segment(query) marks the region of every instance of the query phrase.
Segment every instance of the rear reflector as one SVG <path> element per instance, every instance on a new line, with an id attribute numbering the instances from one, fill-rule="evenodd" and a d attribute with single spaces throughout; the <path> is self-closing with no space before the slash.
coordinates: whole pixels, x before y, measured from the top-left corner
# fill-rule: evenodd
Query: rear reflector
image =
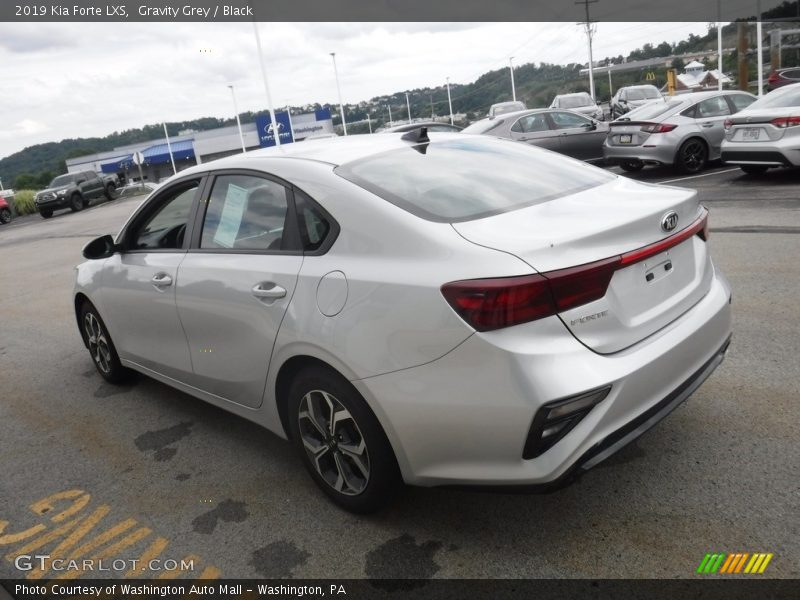
<path id="1" fill-rule="evenodd" d="M 441 292 L 447 301 L 459 316 L 477 331 L 490 331 L 540 319 L 590 303 L 605 296 L 608 286 L 615 271 L 661 253 L 696 235 L 704 240 L 708 239 L 708 211 L 704 208 L 701 216 L 688 227 L 656 243 L 620 255 L 574 267 L 537 274 L 513 277 L 456 281 L 442 285 Z"/>

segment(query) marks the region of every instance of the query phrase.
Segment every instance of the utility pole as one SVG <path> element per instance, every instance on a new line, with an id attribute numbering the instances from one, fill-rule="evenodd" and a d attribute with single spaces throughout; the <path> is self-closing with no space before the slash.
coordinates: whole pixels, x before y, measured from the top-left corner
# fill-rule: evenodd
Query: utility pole
<path id="1" fill-rule="evenodd" d="M 761 1 L 757 0 L 757 20 L 756 24 L 757 32 L 757 72 L 758 90 L 757 94 L 760 98 L 763 94 L 763 50 L 762 46 L 763 42 L 762 39 L 763 35 L 762 31 L 761 12 Z"/>
<path id="2" fill-rule="evenodd" d="M 747 23 L 741 21 L 737 23 L 737 32 L 738 36 L 737 49 L 738 77 L 738 86 L 740 90 L 748 91 L 749 73 L 747 55 L 748 46 L 747 33 Z"/>
<path id="3" fill-rule="evenodd" d="M 590 21 L 589 10 L 589 5 L 597 2 L 600 0 L 576 0 L 574 4 L 583 4 L 585 8 L 586 21 L 583 23 L 588 40 L 589 60 L 589 78 L 590 94 L 593 100 L 595 100 L 595 91 L 593 73 L 592 39 L 597 27 Z"/>
<path id="4" fill-rule="evenodd" d="M 409 125 L 412 121 L 411 120 L 411 116 L 409 98 L 409 94 L 407 91 L 405 94 L 407 102 L 408 119 Z"/>
<path id="5" fill-rule="evenodd" d="M 389 121 L 390 127 L 393 127 L 393 124 L 391 110 L 391 106 L 389 105 L 387 105 L 389 116 Z"/>

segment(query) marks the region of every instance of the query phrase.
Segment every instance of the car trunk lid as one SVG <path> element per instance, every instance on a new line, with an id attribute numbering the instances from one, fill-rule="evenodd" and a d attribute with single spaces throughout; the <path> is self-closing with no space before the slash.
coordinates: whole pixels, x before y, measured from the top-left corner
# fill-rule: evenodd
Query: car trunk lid
<path id="1" fill-rule="evenodd" d="M 710 289 L 713 272 L 705 242 L 696 233 L 703 229 L 701 220 L 707 211 L 698 204 L 695 191 L 671 187 L 641 184 L 622 177 L 613 182 L 582 192 L 525 208 L 482 219 L 452 224 L 454 228 L 468 241 L 516 255 L 557 285 L 577 267 L 596 264 L 612 272 L 605 295 L 593 301 L 559 312 L 559 317 L 576 338 L 598 353 L 613 353 L 628 347 L 668 325 L 698 302 Z M 678 220 L 673 230 L 664 232 L 661 223 L 670 212 Z M 580 286 L 583 269 L 567 283 Z"/>

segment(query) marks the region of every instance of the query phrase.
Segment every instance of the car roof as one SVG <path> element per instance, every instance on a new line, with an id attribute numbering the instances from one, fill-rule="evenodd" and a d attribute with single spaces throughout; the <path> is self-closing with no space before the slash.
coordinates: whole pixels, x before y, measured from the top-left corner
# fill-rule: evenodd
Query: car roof
<path id="1" fill-rule="evenodd" d="M 360 134 L 319 139 L 283 144 L 279 147 L 264 148 L 215 160 L 211 163 L 203 163 L 180 172 L 181 175 L 207 172 L 211 168 L 215 170 L 233 168 L 248 168 L 247 162 L 259 159 L 298 159 L 325 163 L 337 166 L 384 152 L 410 146 L 414 143 L 401 138 L 408 132 L 398 133 L 391 133 L 377 134 Z M 464 139 L 460 132 L 430 132 L 429 136 L 432 142 L 453 139 Z"/>
<path id="2" fill-rule="evenodd" d="M 446 122 L 425 121 L 423 122 L 419 122 L 408 124 L 408 123 L 387 128 L 381 131 L 381 133 L 401 132 L 405 132 L 422 127 L 430 127 L 437 126 L 452 127 L 454 131 L 459 128 Z"/>

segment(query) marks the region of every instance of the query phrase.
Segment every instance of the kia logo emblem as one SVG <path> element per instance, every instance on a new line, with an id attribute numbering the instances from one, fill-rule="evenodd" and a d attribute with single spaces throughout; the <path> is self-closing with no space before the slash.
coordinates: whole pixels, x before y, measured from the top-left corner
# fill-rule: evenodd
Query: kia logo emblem
<path id="1" fill-rule="evenodd" d="M 661 220 L 661 226 L 662 230 L 666 232 L 670 232 L 674 230 L 677 226 L 678 222 L 678 214 L 674 211 L 670 211 L 663 216 Z"/>

